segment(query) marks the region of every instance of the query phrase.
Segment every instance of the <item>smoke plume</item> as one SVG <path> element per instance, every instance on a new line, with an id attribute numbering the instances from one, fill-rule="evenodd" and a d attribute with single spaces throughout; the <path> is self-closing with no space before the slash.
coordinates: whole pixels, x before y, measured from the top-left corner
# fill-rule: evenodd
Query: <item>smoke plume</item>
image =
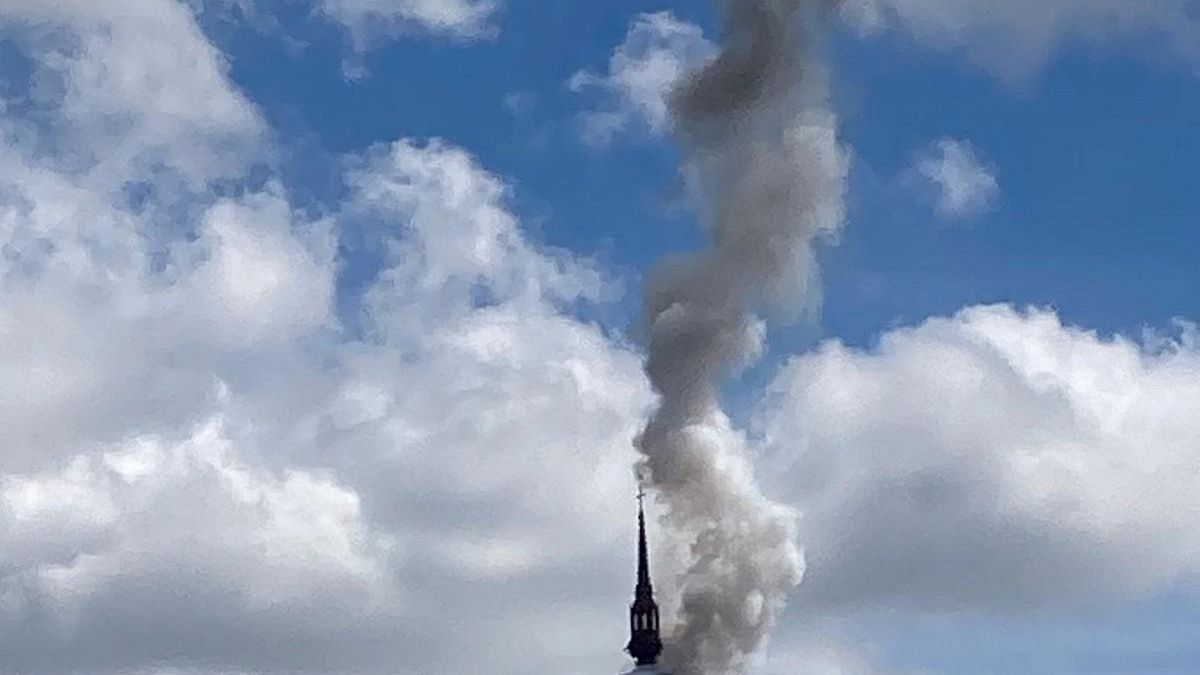
<path id="1" fill-rule="evenodd" d="M 798 513 L 765 497 L 754 480 L 743 437 L 733 429 L 719 406 L 719 384 L 759 357 L 765 337 L 765 317 L 793 318 L 818 306 L 819 282 L 813 243 L 841 229 L 847 160 L 836 138 L 836 120 L 827 107 L 826 75 L 813 41 L 832 0 L 731 0 L 725 4 L 724 40 L 717 57 L 677 87 L 672 100 L 674 130 L 684 152 L 682 171 L 710 235 L 711 247 L 660 263 L 648 283 L 644 309 L 649 343 L 646 371 L 662 401 L 637 442 L 644 457 L 642 469 L 666 505 L 665 523 L 691 543 L 691 559 L 680 584 L 680 623 L 665 656 L 666 665 L 679 675 L 720 675 L 744 671 L 785 604 L 787 594 L 803 578 L 804 560 L 796 541 Z"/>

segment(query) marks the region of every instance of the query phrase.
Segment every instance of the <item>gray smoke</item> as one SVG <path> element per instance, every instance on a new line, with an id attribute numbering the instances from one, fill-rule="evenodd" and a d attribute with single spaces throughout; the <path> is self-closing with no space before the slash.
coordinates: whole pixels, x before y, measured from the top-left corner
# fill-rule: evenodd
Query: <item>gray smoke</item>
<path id="1" fill-rule="evenodd" d="M 711 247 L 662 262 L 649 281 L 644 307 L 649 343 L 646 371 L 662 401 L 637 443 L 644 456 L 642 470 L 666 506 L 665 523 L 690 543 L 691 560 L 680 582 L 680 624 L 663 659 L 677 675 L 720 675 L 744 671 L 804 573 L 804 560 L 797 543 L 797 512 L 765 498 L 755 481 L 744 441 L 719 408 L 719 385 L 760 356 L 766 323 L 759 315 L 790 319 L 818 307 L 819 281 L 813 246 L 819 238 L 836 234 L 842 224 L 847 159 L 836 140 L 836 120 L 828 108 L 826 77 L 813 40 L 833 0 L 731 0 L 725 3 L 724 41 L 716 58 L 678 87 L 673 97 L 674 130 L 684 150 L 683 174 L 711 237 Z"/>

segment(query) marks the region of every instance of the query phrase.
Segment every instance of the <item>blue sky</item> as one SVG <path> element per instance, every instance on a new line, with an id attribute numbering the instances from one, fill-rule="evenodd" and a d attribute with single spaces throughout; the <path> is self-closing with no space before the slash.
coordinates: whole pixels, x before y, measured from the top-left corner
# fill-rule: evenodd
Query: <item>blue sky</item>
<path id="1" fill-rule="evenodd" d="M 864 39 L 844 22 L 833 24 L 827 49 L 834 71 L 833 94 L 844 140 L 854 155 L 849 196 L 850 226 L 822 252 L 826 299 L 819 320 L 777 329 L 774 353 L 728 393 L 735 408 L 750 400 L 782 359 L 828 336 L 867 346 L 881 331 L 974 304 L 997 302 L 1052 307 L 1066 320 L 1107 333 L 1169 328 L 1172 318 L 1200 315 L 1193 292 L 1198 235 L 1184 166 L 1200 139 L 1191 128 L 1200 104 L 1192 63 L 1170 57 L 1147 36 L 1098 44 L 1061 41 L 1047 59 L 1013 82 L 999 77 L 957 55 L 923 47 L 905 36 L 887 33 Z M 276 130 L 299 139 L 285 144 L 300 198 L 336 192 L 336 158 L 393 137 L 440 137 L 468 148 L 516 189 L 514 205 L 539 240 L 601 258 L 621 276 L 628 291 L 617 309 L 602 308 L 605 325 L 637 336 L 638 291 L 645 271 L 662 255 L 701 246 L 703 235 L 681 201 L 672 144 L 639 130 L 601 149 L 580 140 L 577 116 L 598 97 L 569 92 L 565 82 L 579 69 L 600 69 L 639 12 L 667 10 L 715 35 L 720 19 L 710 5 L 665 2 L 582 5 L 513 4 L 498 18 L 499 38 L 469 43 L 416 34 L 351 57 L 336 27 L 316 22 L 296 5 L 280 10 L 281 32 L 305 45 L 300 47 L 250 26 L 213 21 L 210 29 L 232 60 L 231 76 L 258 101 Z M 905 176 L 924 147 L 943 137 L 967 140 L 977 148 L 1001 185 L 1002 194 L 987 212 L 948 222 L 934 214 L 932 192 L 906 183 Z M 341 67 L 344 58 L 362 60 L 370 75 L 347 80 Z M 519 113 L 504 101 L 520 99 Z"/>
<path id="2" fill-rule="evenodd" d="M 680 166 L 690 158 L 655 111 L 671 85 L 656 68 L 699 69 L 721 41 L 720 3 L 437 0 L 115 0 L 111 7 L 60 0 L 16 0 L 0 13 L 0 351 L 0 531 L 0 666 L 23 672 L 522 672 L 532 668 L 584 673 L 627 667 L 621 655 L 632 530 L 612 513 L 632 489 L 633 439 L 654 409 L 641 296 L 658 260 L 709 245 Z M 813 64 L 829 68 L 828 90 L 806 109 L 830 113 L 849 169 L 832 173 L 835 235 L 816 243 L 822 288 L 783 299 L 784 311 L 820 299 L 820 312 L 789 323 L 770 310 L 766 345 L 741 374 L 718 383 L 723 407 L 697 423 L 719 458 L 753 467 L 758 479 L 727 478 L 739 499 L 779 506 L 805 567 L 751 672 L 811 675 L 1171 675 L 1196 672 L 1200 522 L 1200 233 L 1194 175 L 1200 168 L 1200 25 L 1192 0 L 1064 0 L 998 5 L 982 0 L 847 0 L 827 17 Z M 688 589 L 690 528 L 656 519 L 655 571 L 666 613 Z M 650 34 L 649 50 L 637 51 L 638 24 L 678 32 Z M 665 487 L 653 509 L 675 504 Z"/>
<path id="3" fill-rule="evenodd" d="M 834 74 L 833 95 L 844 141 L 853 151 L 848 223 L 840 239 L 820 252 L 826 282 L 823 310 L 816 322 L 778 330 L 772 356 L 728 392 L 735 406 L 751 398 L 784 358 L 829 337 L 868 346 L 882 331 L 975 304 L 1000 302 L 1053 308 L 1066 321 L 1107 333 L 1139 334 L 1146 327 L 1168 329 L 1173 318 L 1200 316 L 1197 294 L 1200 239 L 1191 165 L 1200 159 L 1200 96 L 1193 64 L 1173 59 L 1148 38 L 1111 44 L 1061 44 L 1047 60 L 1016 82 L 1000 79 L 956 54 L 931 50 L 893 33 L 862 39 L 844 24 L 834 24 L 828 50 Z M 420 36 L 379 46 L 363 57 L 369 76 L 347 81 L 338 66 L 346 50 L 335 28 L 292 15 L 283 24 L 309 45 L 297 53 L 246 28 L 229 32 L 223 44 L 233 58 L 232 76 L 261 104 L 275 127 L 305 137 L 293 163 L 299 193 L 313 181 L 319 195 L 328 179 L 305 166 L 307 155 L 341 155 L 396 136 L 440 137 L 463 146 L 515 185 L 515 206 L 541 242 L 600 257 L 627 283 L 627 297 L 601 318 L 613 329 L 637 334 L 637 292 L 647 267 L 662 255 L 701 245 L 696 222 L 680 206 L 673 145 L 642 130 L 597 149 L 579 138 L 578 115 L 598 98 L 569 92 L 564 83 L 578 69 L 601 69 L 638 12 L 667 10 L 713 35 L 719 21 L 712 7 L 683 2 L 525 3 L 505 7 L 498 38 L 460 45 Z M 910 668 L 962 673 L 1187 672 L 1198 662 L 1185 644 L 1138 647 L 1136 634 L 1160 632 L 1190 616 L 1170 600 L 1158 610 L 1130 610 L 1137 618 L 1030 622 L 938 621 L 909 630 L 884 627 L 883 657 Z M 920 150 L 942 137 L 968 140 L 980 152 L 1002 189 L 987 213 L 950 221 L 935 214 L 933 190 L 915 189 L 905 177 Z M 1120 634 L 1134 645 L 1104 645 Z"/>
<path id="4" fill-rule="evenodd" d="M 1157 50 L 1151 38 L 1107 44 L 1062 44 L 1045 64 L 1018 83 L 1001 81 L 955 54 L 930 50 L 894 34 L 860 39 L 844 25 L 835 27 L 830 49 L 843 137 L 856 156 L 850 205 L 855 214 L 839 245 L 826 252 L 827 294 L 823 333 L 862 343 L 895 320 L 911 321 L 973 303 L 998 301 L 1055 306 L 1070 320 L 1106 330 L 1132 330 L 1199 313 L 1190 292 L 1195 241 L 1186 166 L 1198 142 L 1191 123 L 1200 104 L 1192 65 Z M 364 57 L 370 76 L 348 82 L 339 67 L 346 50 L 336 27 L 311 22 L 297 6 L 287 9 L 282 28 L 307 45 L 302 50 L 247 26 L 212 28 L 232 60 L 232 75 L 265 110 L 275 129 L 302 137 L 294 162 L 299 181 L 318 192 L 329 182 L 303 160 L 308 152 L 334 157 L 398 136 L 441 137 L 468 148 L 516 186 L 518 208 L 535 219 L 543 242 L 605 256 L 635 276 L 659 255 L 698 244 L 694 224 L 678 214 L 671 145 L 640 133 L 599 151 L 578 141 L 574 117 L 590 101 L 567 90 L 565 81 L 580 68 L 601 68 L 638 11 L 669 10 L 713 33 L 717 20 L 711 6 L 667 2 L 653 8 L 640 3 L 607 3 L 602 6 L 520 3 L 506 8 L 499 21 L 500 38 L 456 44 L 421 34 L 377 47 Z M 967 139 L 983 153 L 1002 182 L 1003 195 L 995 210 L 962 225 L 939 223 L 919 196 L 901 186 L 901 175 L 923 147 L 943 136 Z M 525 95 L 528 109 L 516 116 L 503 105 L 506 95 Z M 866 278 L 886 289 L 869 298 L 859 288 Z"/>

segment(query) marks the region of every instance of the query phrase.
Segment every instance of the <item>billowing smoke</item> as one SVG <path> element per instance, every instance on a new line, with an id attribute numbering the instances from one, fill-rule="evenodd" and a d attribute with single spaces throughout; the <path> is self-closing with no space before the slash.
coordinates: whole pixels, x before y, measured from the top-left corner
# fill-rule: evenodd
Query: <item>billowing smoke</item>
<path id="1" fill-rule="evenodd" d="M 826 76 L 813 41 L 832 0 L 729 0 L 722 49 L 714 60 L 678 86 L 673 98 L 674 128 L 684 152 L 683 173 L 710 234 L 711 247 L 663 262 L 651 276 L 645 301 L 649 348 L 646 370 L 662 401 L 639 439 L 645 475 L 666 504 L 665 523 L 691 543 L 691 559 L 680 584 L 680 628 L 670 637 L 665 665 L 679 675 L 718 675 L 743 671 L 766 637 L 792 589 L 803 576 L 804 562 L 796 541 L 798 513 L 765 497 L 754 480 L 743 437 L 731 427 L 719 404 L 719 384 L 759 357 L 765 336 L 765 317 L 794 318 L 818 306 L 819 278 L 813 247 L 817 239 L 837 233 L 844 219 L 844 187 L 848 161 L 837 141 L 835 116 L 828 110 Z"/>

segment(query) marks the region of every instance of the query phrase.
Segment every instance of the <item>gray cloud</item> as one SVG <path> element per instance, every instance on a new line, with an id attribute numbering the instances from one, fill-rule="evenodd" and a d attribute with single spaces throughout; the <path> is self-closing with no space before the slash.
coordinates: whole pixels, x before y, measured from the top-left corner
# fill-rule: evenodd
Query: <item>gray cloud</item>
<path id="1" fill-rule="evenodd" d="M 842 227 L 847 160 L 837 141 L 835 119 L 826 106 L 825 74 L 815 44 L 824 4 L 791 0 L 750 0 L 728 4 L 723 44 L 715 59 L 677 85 L 671 97 L 674 130 L 683 147 L 683 169 L 713 242 L 708 248 L 659 263 L 647 284 L 643 313 L 648 335 L 646 371 L 661 401 L 639 440 L 648 479 L 668 507 L 664 522 L 689 543 L 690 553 L 680 583 L 680 606 L 665 656 L 668 666 L 683 675 L 741 673 L 762 645 L 805 565 L 795 537 L 796 512 L 763 496 L 755 480 L 744 443 L 719 408 L 718 387 L 723 379 L 756 359 L 763 347 L 764 323 L 754 312 L 772 308 L 777 316 L 795 312 L 818 297 L 814 242 L 835 233 Z"/>
<path id="2" fill-rule="evenodd" d="M 669 107 L 670 92 L 687 74 L 701 66 L 713 56 L 716 47 L 705 39 L 700 28 L 665 11 L 651 14 L 641 14 L 632 22 L 623 42 L 614 51 L 609 61 L 607 74 L 599 75 L 583 70 L 577 71 L 568 82 L 568 87 L 576 93 L 596 89 L 605 93 L 609 99 L 605 108 L 584 113 L 580 118 L 583 137 L 590 144 L 602 146 L 611 142 L 615 136 L 627 130 L 633 124 L 640 124 L 653 134 L 663 134 L 671 129 L 672 123 Z"/>
<path id="3" fill-rule="evenodd" d="M 916 41 L 936 49 L 960 52 L 975 63 L 1007 81 L 1020 82 L 1034 74 L 1058 51 L 1069 45 L 1095 45 L 1148 37 L 1194 67 L 1200 67 L 1200 27 L 1191 0 L 1161 0 L 1154 2 L 1130 2 L 1126 0 L 1065 0 L 993 2 L 989 0 L 844 0 L 842 14 L 864 35 L 890 29 L 905 31 Z"/>

